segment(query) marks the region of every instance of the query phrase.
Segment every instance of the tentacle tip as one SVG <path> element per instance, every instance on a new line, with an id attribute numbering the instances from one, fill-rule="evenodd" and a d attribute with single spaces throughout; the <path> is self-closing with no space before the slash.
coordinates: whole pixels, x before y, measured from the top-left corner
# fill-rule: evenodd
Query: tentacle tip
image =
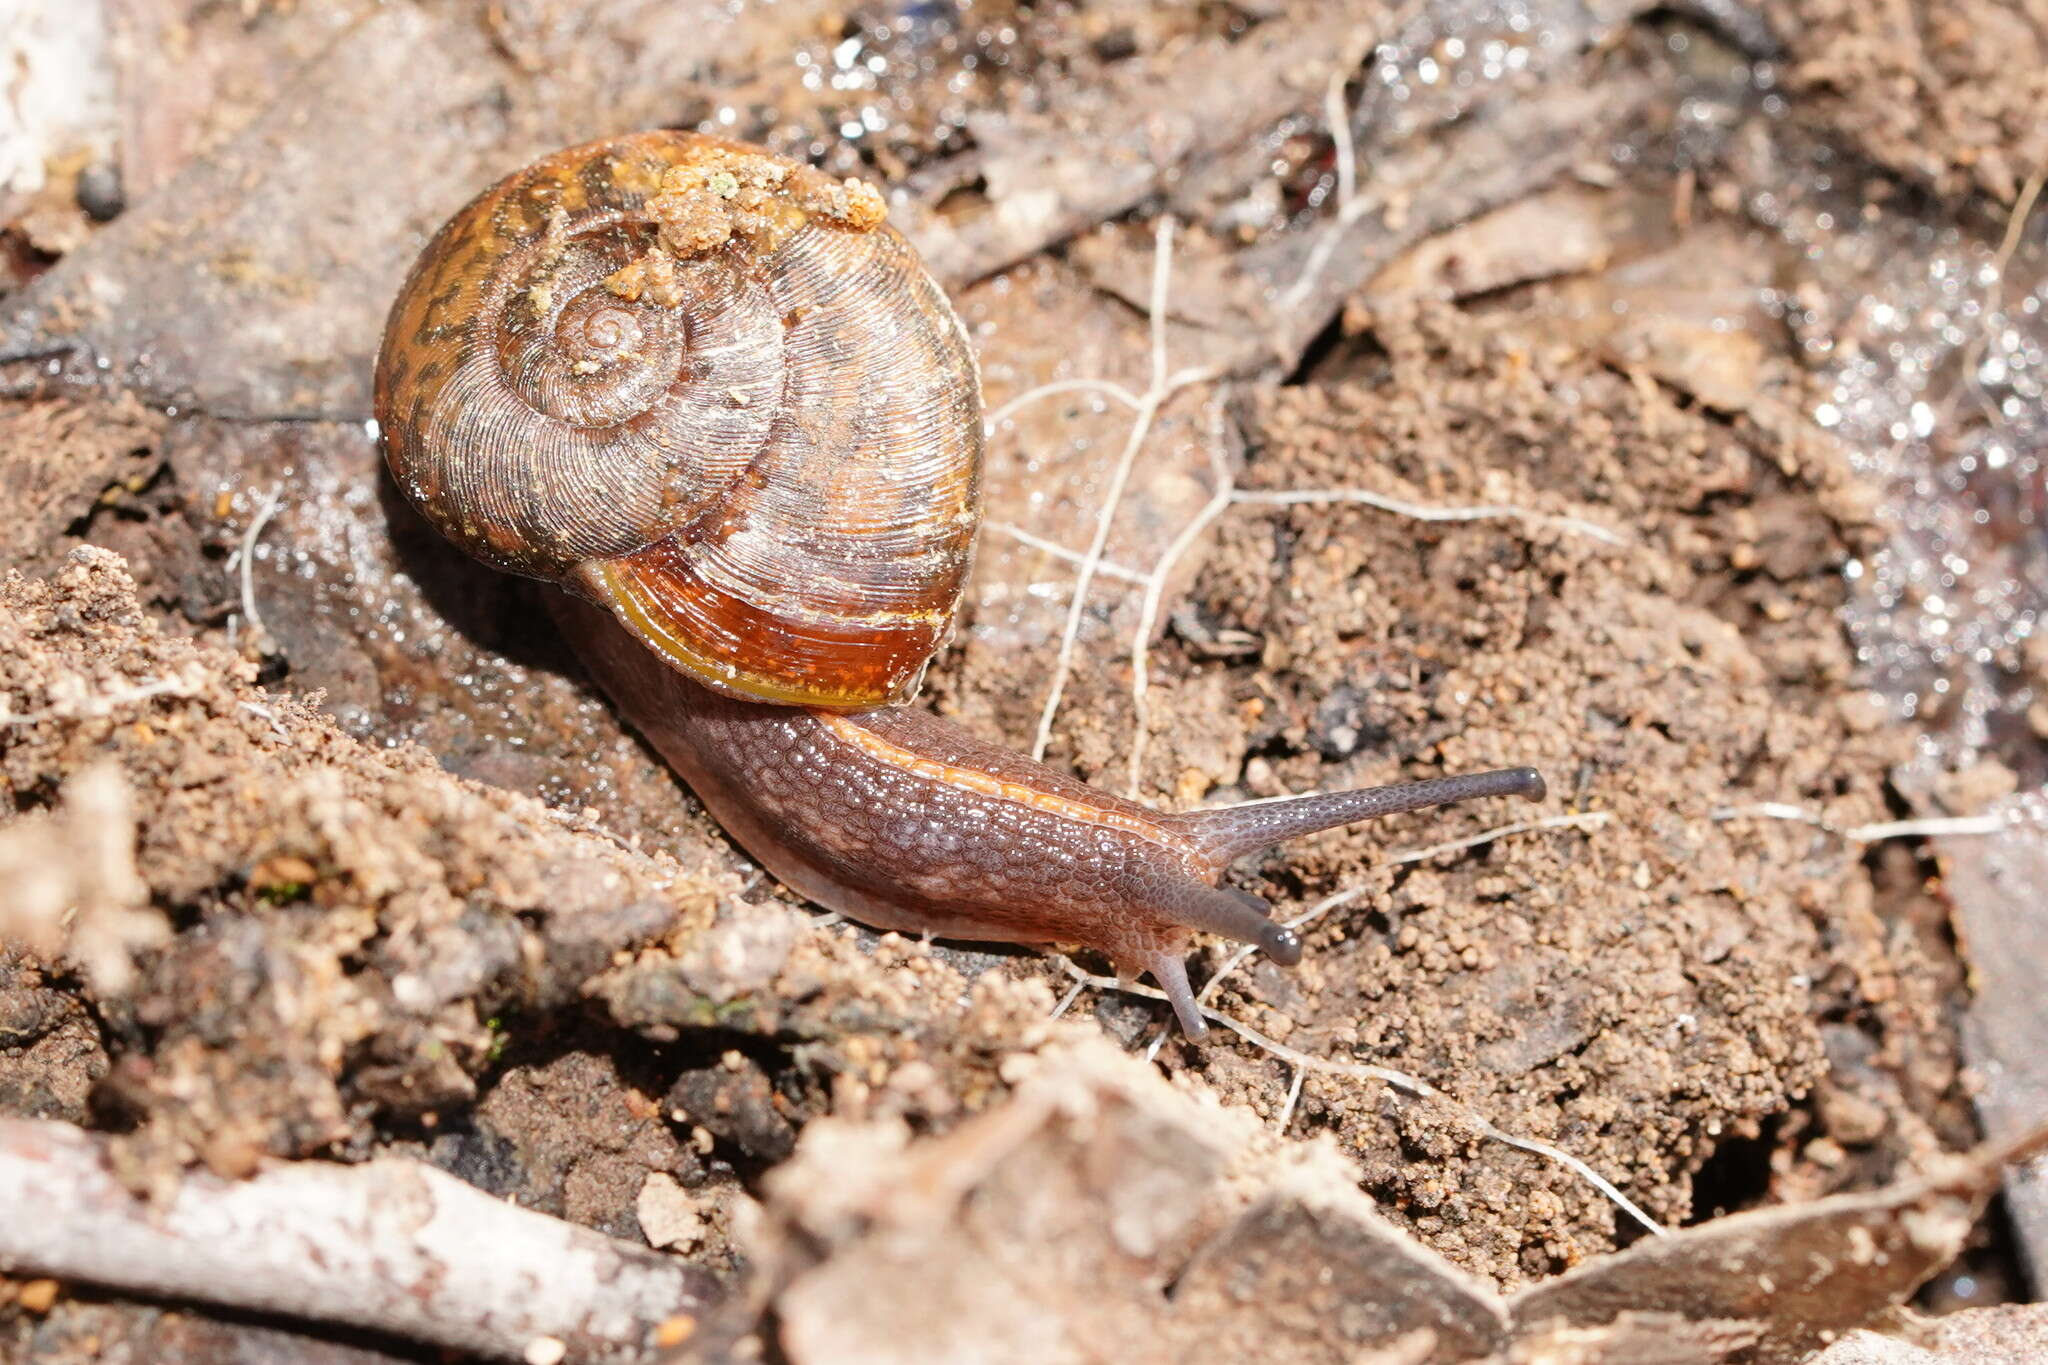
<path id="1" fill-rule="evenodd" d="M 1547 784 L 1541 773 L 1533 767 L 1521 767 L 1511 770 L 1517 779 L 1513 793 L 1533 802 L 1541 802 L 1547 797 Z"/>
<path id="2" fill-rule="evenodd" d="M 1265 927 L 1259 935 L 1258 946 L 1272 960 L 1281 966 L 1292 967 L 1299 963 L 1304 952 L 1300 936 L 1291 928 L 1275 923 Z"/>

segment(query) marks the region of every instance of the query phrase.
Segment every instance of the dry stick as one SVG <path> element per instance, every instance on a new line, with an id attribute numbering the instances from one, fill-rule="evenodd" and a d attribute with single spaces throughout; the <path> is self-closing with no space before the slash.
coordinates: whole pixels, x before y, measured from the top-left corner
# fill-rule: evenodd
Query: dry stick
<path id="1" fill-rule="evenodd" d="M 254 552 L 260 535 L 279 509 L 284 485 L 275 485 L 258 509 L 245 533 L 238 552 L 238 570 L 241 601 L 252 643 L 259 652 L 263 651 L 269 638 L 258 611 L 253 579 Z"/>
<path id="2" fill-rule="evenodd" d="M 1234 495 L 1234 501 L 1243 504 L 1284 506 L 1334 504 L 1360 504 L 1425 522 L 1439 522 L 1514 519 L 1568 530 L 1619 548 L 1628 544 L 1626 538 L 1589 520 L 1548 514 L 1509 504 L 1439 507 L 1405 501 L 1361 489 L 1312 489 L 1308 490 L 1245 490 Z"/>
<path id="3" fill-rule="evenodd" d="M 984 530 L 1005 535 L 1025 545 L 1072 564 L 1079 565 L 1086 561 L 1082 554 L 1011 523 L 1003 522 L 984 522 Z M 1148 583 L 1148 576 L 1108 560 L 1104 560 L 1097 563 L 1097 574 L 1136 584 Z"/>
<path id="4" fill-rule="evenodd" d="M 1963 369 L 1972 392 L 1982 406 L 1988 421 L 1995 427 L 2005 424 L 2003 414 L 1996 409 L 1978 376 L 1978 368 L 1995 320 L 2002 310 L 2006 275 L 2028 220 L 2048 178 L 2048 172 L 2037 172 L 2025 184 L 2010 215 L 1999 247 L 1994 255 L 1994 277 L 1983 308 L 1983 324 L 1966 350 Z"/>
<path id="5" fill-rule="evenodd" d="M 1997 834 L 2030 822 L 2018 812 L 2007 815 L 1993 814 L 1959 817 L 1938 817 L 1871 823 L 1845 828 L 1837 826 L 1818 813 L 1789 803 L 1766 802 L 1745 805 L 1716 807 L 1709 813 L 1715 822 L 1749 818 L 1781 820 L 1808 824 L 1851 843 L 1864 844 L 1902 837 L 1973 836 Z"/>
<path id="6" fill-rule="evenodd" d="M 1582 1160 L 1547 1142 L 1515 1135 L 1497 1127 L 1476 1110 L 1420 1078 L 1404 1072 L 1367 1063 L 1344 1062 L 1300 1052 L 1204 1005 L 1199 1007 L 1202 1015 L 1273 1055 L 1306 1070 L 1379 1081 L 1403 1093 L 1444 1103 L 1462 1114 L 1482 1136 L 1545 1157 L 1573 1171 L 1655 1235 L 1666 1236 L 1668 1231 Z M 1115 991 L 1166 1002 L 1164 992 L 1133 982 L 1092 974 L 1062 956 L 1059 960 L 1071 978 L 1098 989 Z"/>
<path id="7" fill-rule="evenodd" d="M 56 701 L 34 712 L 13 714 L 11 696 L 0 693 L 0 726 L 31 726 L 53 719 L 88 719 L 109 716 L 119 709 L 160 696 L 193 697 L 202 694 L 206 684 L 205 677 L 196 677 L 189 671 L 101 693 L 94 693 Z"/>
<path id="8" fill-rule="evenodd" d="M 0 1272 L 78 1280 L 165 1300 L 190 1300 L 317 1322 L 351 1324 L 450 1350 L 512 1360 L 544 1356 L 577 1363 L 641 1360 L 662 1323 L 704 1309 L 710 1278 L 676 1259 L 504 1202 L 425 1164 L 390 1157 L 354 1167 L 314 1162 L 283 1164 L 239 1183 L 200 1172 L 183 1176 L 163 1198 L 151 1203 L 125 1188 L 109 1168 L 107 1140 L 58 1121 L 0 1120 Z"/>
<path id="9" fill-rule="evenodd" d="M 1132 644 L 1132 696 L 1134 708 L 1134 727 L 1129 758 L 1128 796 L 1138 798 L 1144 752 L 1149 739 L 1149 642 L 1161 609 L 1164 590 L 1170 570 L 1214 520 L 1230 507 L 1234 493 L 1232 477 L 1219 446 L 1209 447 L 1217 486 L 1208 502 L 1166 548 L 1151 574 L 1144 578 L 1145 590 Z"/>
<path id="10" fill-rule="evenodd" d="M 1351 126 L 1355 111 L 1343 101 L 1344 71 L 1335 72 L 1326 93 L 1325 114 L 1331 136 L 1338 180 L 1337 211 L 1315 244 L 1298 278 L 1278 300 L 1280 312 L 1289 312 L 1299 305 L 1322 275 L 1345 231 L 1374 205 L 1357 194 L 1356 148 Z M 1409 16 L 1395 17 L 1387 31 L 1394 32 Z M 1361 85 L 1361 103 L 1370 87 L 1370 78 Z"/>
<path id="11" fill-rule="evenodd" d="M 1219 462 L 1216 488 L 1210 500 L 1166 550 L 1150 576 L 1132 651 L 1135 725 L 1129 764 L 1128 795 L 1138 796 L 1143 753 L 1149 741 L 1149 707 L 1147 697 L 1150 635 L 1155 625 L 1168 572 L 1206 528 L 1233 505 L 1353 502 L 1426 521 L 1472 520 L 1495 517 L 1511 517 L 1555 524 L 1619 546 L 1621 539 L 1604 528 L 1576 518 L 1552 517 L 1508 505 L 1437 509 L 1359 490 L 1325 490 L 1290 493 L 1237 491 L 1228 472 Z M 1337 214 L 1315 246 L 1301 274 L 1281 299 L 1283 309 L 1297 306 L 1321 274 L 1343 232 L 1367 207 L 1357 194 L 1356 149 L 1351 127 L 1352 111 L 1342 96 L 1348 73 L 1340 71 L 1333 74 L 1326 90 L 1325 114 L 1333 144 L 1337 175 Z"/>
<path id="12" fill-rule="evenodd" d="M 1617 546 L 1628 543 L 1613 531 L 1579 518 L 1551 515 L 1509 504 L 1433 507 L 1358 489 L 1278 491 L 1237 491 L 1224 466 L 1217 465 L 1217 485 L 1208 503 L 1175 538 L 1151 573 L 1138 579 L 1131 571 L 1106 565 L 1102 556 L 1138 453 L 1164 401 L 1182 388 L 1215 376 L 1207 368 L 1191 367 L 1169 374 L 1165 340 L 1174 220 L 1168 215 L 1159 220 L 1149 303 L 1151 382 L 1145 394 L 1134 396 L 1119 385 L 1099 380 L 1058 381 L 1034 387 L 1006 402 L 989 417 L 985 429 L 992 435 L 1000 423 L 1030 402 L 1067 391 L 1103 392 L 1135 409 L 1135 419 L 1100 509 L 1089 550 L 1079 555 L 1007 522 L 990 528 L 1079 565 L 1049 687 L 1034 738 L 1033 758 L 1043 759 L 1069 674 L 1089 591 L 1096 573 L 1141 581 L 1146 587 L 1132 653 L 1134 706 L 1138 719 L 1130 756 L 1128 791 L 1136 796 L 1144 750 L 1149 740 L 1147 688 L 1150 634 L 1158 619 L 1167 573 L 1210 523 L 1233 505 L 1359 504 L 1424 521 L 1444 522 L 1505 518 L 1555 526 Z M 1340 141 L 1340 166 L 1351 145 L 1347 129 Z"/>
<path id="13" fill-rule="evenodd" d="M 1135 411 L 1143 406 L 1143 398 L 1113 381 L 1086 378 L 1048 382 L 1035 386 L 1013 397 L 984 418 L 984 436 L 992 438 L 1002 424 L 1024 407 L 1041 399 L 1072 391 L 1094 391 L 1110 397 Z M 1177 371 L 1164 382 L 1167 388 L 1176 390 L 1209 376 L 1208 367 L 1192 366 Z"/>
<path id="14" fill-rule="evenodd" d="M 1375 200 L 1357 195 L 1355 148 L 1349 124 L 1349 111 L 1342 105 L 1340 84 L 1335 91 L 1338 97 L 1329 107 L 1331 131 L 1338 176 L 1338 209 L 1311 250 L 1300 275 L 1278 300 L 1278 311 L 1284 314 L 1299 306 L 1320 278 L 1346 231 L 1376 205 Z"/>
<path id="15" fill-rule="evenodd" d="M 1567 828 L 1596 829 L 1605 825 L 1613 816 L 1609 811 L 1598 810 L 1572 813 L 1506 824 L 1468 836 L 1413 849 L 1396 851 L 1388 857 L 1389 864 L 1404 864 L 1482 845 L 1510 835 L 1543 830 Z"/>
<path id="16" fill-rule="evenodd" d="M 1332 139 L 1338 180 L 1337 201 L 1340 212 L 1356 198 L 1356 158 L 1351 126 L 1352 111 L 1343 98 L 1349 72 L 1341 69 L 1332 73 L 1326 90 L 1325 113 Z"/>
<path id="17" fill-rule="evenodd" d="M 292 737 L 285 729 L 275 712 L 261 704 L 247 700 L 241 700 L 237 702 L 238 708 L 261 717 L 268 722 L 272 736 L 282 745 L 289 747 L 292 743 Z"/>
<path id="18" fill-rule="evenodd" d="M 2048 180 L 2048 172 L 2037 171 L 2026 183 L 2016 202 L 1994 259 L 1997 277 L 1994 287 L 2001 302 L 2005 272 L 2017 250 L 2020 238 L 2037 200 Z"/>
<path id="19" fill-rule="evenodd" d="M 1030 403 L 1066 392 L 1085 391 L 1102 393 L 1135 410 L 1142 406 L 1142 400 L 1114 382 L 1100 379 L 1075 379 L 1050 382 L 1036 386 L 1015 396 L 987 416 L 984 421 L 984 435 L 992 437 L 1001 424 Z"/>
<path id="20" fill-rule="evenodd" d="M 1041 760 L 1049 744 L 1052 723 L 1061 700 L 1092 582 L 1138 453 L 1163 403 L 1182 387 L 1210 376 L 1203 368 L 1168 374 L 1165 336 L 1174 220 L 1169 214 L 1158 221 L 1150 303 L 1152 383 L 1141 397 L 1130 435 L 1119 458 L 1098 516 L 1094 535 L 1077 574 L 1050 685 L 1039 719 L 1032 754 Z"/>
<path id="21" fill-rule="evenodd" d="M 1085 988 L 1085 983 L 1076 981 L 1061 998 L 1050 1013 L 1049 1019 L 1059 1019 L 1072 1005 Z"/>
<path id="22" fill-rule="evenodd" d="M 1292 1068 L 1291 1080 L 1281 1113 L 1276 1122 L 1276 1132 L 1283 1135 L 1291 1124 L 1301 1093 L 1306 1073 L 1302 1066 L 1296 1065 Z"/>

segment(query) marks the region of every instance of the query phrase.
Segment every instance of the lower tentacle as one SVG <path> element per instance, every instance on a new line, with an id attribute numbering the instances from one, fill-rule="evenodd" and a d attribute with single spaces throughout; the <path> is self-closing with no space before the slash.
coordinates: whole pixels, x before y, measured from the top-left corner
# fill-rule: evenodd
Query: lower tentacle
<path id="1" fill-rule="evenodd" d="M 1197 1003 L 1187 974 L 1184 955 L 1171 952 L 1158 952 L 1147 955 L 1134 965 L 1151 975 L 1166 995 L 1185 1034 L 1193 1041 L 1201 1041 L 1208 1034 L 1208 1026 Z"/>

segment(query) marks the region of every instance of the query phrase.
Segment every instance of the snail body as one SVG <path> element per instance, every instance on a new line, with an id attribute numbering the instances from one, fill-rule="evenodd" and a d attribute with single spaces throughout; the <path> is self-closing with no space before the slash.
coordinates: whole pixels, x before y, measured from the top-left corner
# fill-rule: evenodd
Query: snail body
<path id="1" fill-rule="evenodd" d="M 1191 1036 L 1205 1032 L 1183 965 L 1195 931 L 1253 943 L 1290 966 L 1301 946 L 1256 897 L 1215 884 L 1233 859 L 1302 833 L 1476 795 L 1542 795 L 1542 779 L 1528 768 L 1170 815 L 1119 799 L 902 703 L 951 629 L 978 523 L 982 420 L 977 369 L 960 323 L 907 244 L 884 223 L 880 194 L 740 143 L 655 131 L 569 149 L 510 176 L 459 212 L 430 243 L 394 304 L 377 367 L 377 413 L 388 462 L 406 496 L 439 529 L 485 564 L 554 583 L 553 614 L 593 676 L 741 845 L 801 895 L 875 927 L 986 941 L 1083 944 L 1159 981 Z"/>

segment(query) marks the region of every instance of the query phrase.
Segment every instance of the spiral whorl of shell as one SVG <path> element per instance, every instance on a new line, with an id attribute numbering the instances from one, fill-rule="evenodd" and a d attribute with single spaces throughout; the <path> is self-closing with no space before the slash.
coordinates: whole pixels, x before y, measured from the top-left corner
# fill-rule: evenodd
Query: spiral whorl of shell
<path id="1" fill-rule="evenodd" d="M 415 507 L 466 551 L 496 568 L 558 582 L 601 602 L 656 651 L 717 690 L 752 699 L 853 709 L 907 698 L 951 626 L 979 516 L 982 416 L 977 371 L 957 317 L 905 241 L 884 223 L 879 193 L 745 145 L 689 134 L 653 131 L 559 152 L 504 180 L 459 212 L 428 245 L 393 306 L 377 368 L 376 407 L 390 468 Z"/>

